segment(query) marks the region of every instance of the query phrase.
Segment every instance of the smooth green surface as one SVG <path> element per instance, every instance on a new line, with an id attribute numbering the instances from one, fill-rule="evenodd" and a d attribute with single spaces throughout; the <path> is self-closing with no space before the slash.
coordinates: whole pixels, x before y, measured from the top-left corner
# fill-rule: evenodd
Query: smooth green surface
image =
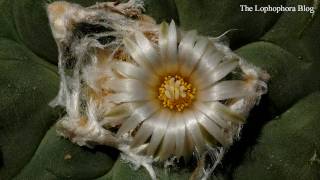
<path id="1" fill-rule="evenodd" d="M 3 158 L 3 167 L 0 169 L 1 177 L 7 178 L 17 173 L 28 161 L 32 156 L 43 136 L 52 123 L 58 118 L 58 113 L 53 109 L 46 105 L 57 93 L 59 80 L 58 76 L 54 70 L 55 67 L 36 57 L 32 53 L 22 46 L 10 40 L 4 39 L 0 39 L 0 67 L 0 92 L 1 96 L 0 107 L 0 144 Z"/>
<path id="2" fill-rule="evenodd" d="M 227 154 L 222 166 L 218 168 L 214 179 L 320 179 L 319 158 L 315 154 L 320 155 L 319 144 L 320 140 L 319 107 L 320 97 L 319 93 L 309 94 L 320 90 L 320 38 L 319 33 L 320 25 L 319 10 L 313 15 L 304 12 L 266 13 L 252 13 L 240 12 L 240 4 L 268 6 L 307 4 L 312 6 L 317 1 L 309 0 L 278 1 L 274 0 L 241 1 L 227 0 L 145 0 L 146 12 L 154 17 L 158 22 L 173 19 L 184 29 L 197 29 L 201 34 L 217 36 L 231 29 L 238 29 L 229 33 L 230 44 L 240 56 L 268 71 L 271 76 L 268 94 L 263 97 L 259 106 L 254 109 L 242 133 L 242 139 L 233 146 Z M 49 0 L 0 0 L 0 139 L 0 179 L 61 179 L 150 179 L 144 168 L 133 170 L 128 163 L 121 161 L 114 149 L 102 147 L 91 149 L 80 147 L 56 135 L 53 125 L 62 114 L 61 110 L 51 108 L 47 105 L 57 93 L 59 85 L 59 78 L 56 71 L 57 55 L 56 46 L 51 34 L 45 11 L 46 3 L 54 2 Z M 156 167 L 158 179 L 188 179 L 191 171 L 184 169 L 175 170 Z M 72 0 L 87 6 L 95 3 L 95 1 L 83 0 Z"/>
<path id="3" fill-rule="evenodd" d="M 68 140 L 58 136 L 54 127 L 50 129 L 42 140 L 37 150 L 31 160 L 26 166 L 18 175 L 15 179 L 45 179 L 49 178 L 58 179 L 64 178 L 83 179 L 90 179 L 101 176 L 106 172 L 112 168 L 113 162 L 117 155 L 113 149 L 109 148 L 102 148 L 90 149 L 83 147 L 81 148 L 75 144 L 71 144 Z"/>
<path id="4" fill-rule="evenodd" d="M 258 140 L 258 144 L 251 149 L 247 154 L 242 164 L 238 167 L 234 176 L 236 180 L 259 179 L 263 180 L 274 179 L 284 179 L 301 180 L 305 179 L 312 180 L 318 180 L 320 177 L 320 159 L 319 155 L 320 151 L 320 140 L 319 142 L 320 133 L 319 129 L 320 125 L 320 113 L 319 109 L 320 105 L 320 92 L 316 92 L 301 100 L 296 104 L 280 116 L 269 123 L 264 127 Z"/>
<path id="5" fill-rule="evenodd" d="M 271 30 L 266 33 L 262 38 L 262 40 L 274 43 L 289 51 L 302 61 L 307 62 L 312 62 L 319 61 L 320 53 L 320 36 L 314 35 L 319 33 L 320 27 L 320 14 L 319 10 L 314 13 L 314 15 L 310 15 L 310 13 L 300 12 L 293 13 L 287 12 L 283 13 L 283 14 L 278 21 Z M 318 3 L 318 9 L 319 9 L 319 1 L 309 0 L 292 0 L 287 2 L 287 6 L 296 6 L 304 4 L 311 7 Z"/>

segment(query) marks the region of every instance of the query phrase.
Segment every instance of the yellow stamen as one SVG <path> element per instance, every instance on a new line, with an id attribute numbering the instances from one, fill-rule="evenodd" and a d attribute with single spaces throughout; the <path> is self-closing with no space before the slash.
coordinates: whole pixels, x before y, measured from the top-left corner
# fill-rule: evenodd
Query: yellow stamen
<path id="1" fill-rule="evenodd" d="M 158 98 L 162 103 L 163 106 L 168 108 L 172 110 L 181 111 L 185 108 L 191 105 L 195 97 L 196 89 L 197 88 L 193 88 L 191 84 L 187 82 L 181 77 L 177 75 L 173 76 L 167 76 L 165 77 L 163 82 L 159 88 L 159 94 Z"/>

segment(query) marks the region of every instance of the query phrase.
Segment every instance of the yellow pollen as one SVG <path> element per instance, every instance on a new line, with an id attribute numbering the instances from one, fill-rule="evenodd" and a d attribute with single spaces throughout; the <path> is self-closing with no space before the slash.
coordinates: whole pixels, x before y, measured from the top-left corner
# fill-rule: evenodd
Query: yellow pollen
<path id="1" fill-rule="evenodd" d="M 187 82 L 181 77 L 177 75 L 173 76 L 167 76 L 165 77 L 163 82 L 159 88 L 159 95 L 158 97 L 160 101 L 161 101 L 163 106 L 172 110 L 181 111 L 185 108 L 189 106 L 190 106 L 194 99 L 195 98 L 196 88 L 193 88 L 191 84 Z"/>

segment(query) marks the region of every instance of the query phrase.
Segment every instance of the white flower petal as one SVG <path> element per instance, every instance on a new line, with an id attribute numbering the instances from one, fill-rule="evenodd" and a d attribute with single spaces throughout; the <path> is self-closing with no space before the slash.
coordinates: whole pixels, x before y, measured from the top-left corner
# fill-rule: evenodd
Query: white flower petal
<path id="1" fill-rule="evenodd" d="M 181 73 L 185 76 L 188 76 L 192 71 L 194 67 L 194 66 L 197 62 L 197 60 L 193 58 L 193 50 L 195 46 L 195 44 L 198 38 L 197 33 L 196 31 L 190 31 L 186 33 L 186 34 L 179 44 L 179 63 L 181 67 L 180 68 Z"/>
<path id="2" fill-rule="evenodd" d="M 179 59 L 183 59 L 182 60 L 189 57 L 189 56 L 192 52 L 193 47 L 194 48 L 196 40 L 197 40 L 198 36 L 197 37 L 197 32 L 194 30 L 186 33 L 181 41 L 180 40 L 179 47 Z"/>
<path id="3" fill-rule="evenodd" d="M 155 128 L 153 124 L 157 115 L 154 115 L 151 117 L 142 124 L 137 133 L 134 137 L 134 139 L 132 143 L 131 144 L 132 147 L 135 147 L 140 145 L 146 142 L 149 137 L 151 136 L 154 129 Z"/>
<path id="4" fill-rule="evenodd" d="M 199 98 L 200 100 L 205 102 L 212 101 L 224 100 L 232 98 L 239 98 L 247 96 L 255 95 L 255 91 L 244 81 L 238 80 L 230 80 L 228 81 L 222 81 L 218 83 L 207 89 L 203 90 L 199 92 Z"/>
<path id="5" fill-rule="evenodd" d="M 139 94 L 135 94 L 121 93 L 112 94 L 107 96 L 108 101 L 116 103 L 122 103 L 131 102 L 146 101 L 150 100 L 150 98 L 146 93 L 140 92 Z"/>
<path id="6" fill-rule="evenodd" d="M 200 61 L 196 69 L 194 74 L 199 75 L 195 78 L 203 78 L 203 76 L 206 76 L 206 72 L 207 73 L 215 68 L 218 64 L 224 58 L 225 54 L 220 51 L 217 50 L 213 45 L 209 45 L 209 47 L 205 52 Z"/>
<path id="7" fill-rule="evenodd" d="M 159 80 L 157 76 L 155 74 L 148 70 L 138 67 L 137 66 L 127 62 L 116 62 L 112 64 L 112 68 L 122 76 L 126 77 L 124 78 L 135 79 L 140 80 L 142 82 L 151 86 L 152 86 L 156 85 Z"/>
<path id="8" fill-rule="evenodd" d="M 196 118 L 193 112 L 188 110 L 186 110 L 183 114 L 185 120 L 185 124 L 187 129 L 187 132 L 191 137 L 195 146 L 195 150 L 199 153 L 203 152 L 205 148 L 205 144 L 204 139 L 202 135 L 201 131 Z"/>
<path id="9" fill-rule="evenodd" d="M 214 74 L 216 81 L 221 80 L 223 78 L 238 66 L 238 59 L 229 59 L 231 60 L 224 61 L 217 66 L 214 70 Z"/>
<path id="10" fill-rule="evenodd" d="M 194 149 L 195 146 L 193 141 L 193 137 L 192 139 L 190 132 L 189 134 L 186 128 L 185 138 L 186 136 L 185 143 L 184 152 L 183 157 L 185 161 L 185 162 L 189 162 L 191 158 L 195 151 L 195 147 Z"/>
<path id="11" fill-rule="evenodd" d="M 146 94 L 146 85 L 142 84 L 142 82 L 138 80 L 132 79 L 114 79 L 106 81 L 106 85 L 108 86 L 108 88 L 116 92 L 126 92 L 135 94 L 144 93 Z"/>
<path id="12" fill-rule="evenodd" d="M 167 127 L 164 138 L 162 142 L 160 151 L 159 152 L 159 157 L 161 161 L 164 160 L 168 159 L 170 156 L 170 155 L 174 154 L 175 150 L 176 138 L 176 120 L 173 116 L 169 121 L 168 127 Z"/>
<path id="13" fill-rule="evenodd" d="M 175 155 L 178 157 L 183 156 L 185 153 L 185 138 L 186 140 L 185 134 L 186 130 L 185 129 L 184 117 L 179 114 L 178 114 L 175 119 L 176 123 L 176 141 L 175 139 L 176 145 L 175 143 L 176 147 Z"/>
<path id="14" fill-rule="evenodd" d="M 121 75 L 127 78 L 129 78 L 143 80 L 148 76 L 148 72 L 143 69 L 136 66 L 131 63 L 119 61 L 117 61 L 112 64 L 112 69 L 113 69 Z"/>
<path id="15" fill-rule="evenodd" d="M 168 111 L 164 110 L 159 113 L 159 116 L 156 117 L 154 122 L 154 130 L 148 147 L 147 154 L 150 155 L 154 155 L 154 154 L 157 150 L 165 134 L 168 124 L 168 123 L 171 118 L 171 113 Z"/>
<path id="16" fill-rule="evenodd" d="M 167 73 L 168 72 L 176 71 L 178 68 L 177 52 L 178 34 L 174 21 L 171 21 L 170 25 L 169 25 L 165 22 L 160 25 L 159 36 L 159 45 L 161 58 L 164 70 L 165 69 Z"/>
<path id="17" fill-rule="evenodd" d="M 206 131 L 210 134 L 220 143 L 224 146 L 230 145 L 232 143 L 232 139 L 230 134 L 228 134 L 224 133 L 224 129 L 220 127 L 214 122 L 210 119 L 204 114 L 198 111 L 195 111 L 195 114 L 198 121 Z"/>
<path id="18" fill-rule="evenodd" d="M 195 102 L 194 104 L 196 109 L 204 114 L 210 119 L 220 126 L 221 127 L 225 129 L 229 128 L 230 126 L 230 124 L 226 121 L 225 121 L 218 116 L 219 110 L 220 109 L 211 108 L 202 103 L 198 102 Z"/>
<path id="19" fill-rule="evenodd" d="M 150 63 L 144 55 L 143 51 L 141 49 L 135 42 L 128 38 L 124 38 L 123 41 L 123 42 L 125 46 L 126 50 L 128 50 L 128 51 L 130 55 L 136 63 L 137 63 L 142 67 L 145 69 L 151 69 L 151 65 Z"/>
<path id="20" fill-rule="evenodd" d="M 227 121 L 231 121 L 231 122 L 239 124 L 244 123 L 245 119 L 245 117 L 240 114 L 233 111 L 227 106 L 219 102 L 209 102 L 211 103 L 206 103 L 210 108 L 211 109 L 216 109 L 219 111 L 216 111 L 218 116 L 222 119 L 226 120 Z"/>
<path id="21" fill-rule="evenodd" d="M 191 51 L 192 51 L 192 54 L 190 56 L 186 57 L 185 58 L 182 67 L 182 72 L 185 76 L 189 76 L 197 67 L 208 46 L 209 42 L 209 41 L 207 38 L 203 37 L 199 37 L 194 47 Z"/>
<path id="22" fill-rule="evenodd" d="M 131 130 L 134 130 L 139 124 L 140 123 L 144 121 L 154 114 L 154 113 L 158 111 L 159 107 L 158 105 L 151 102 L 148 102 L 148 103 L 134 110 L 129 118 L 127 118 L 120 128 L 117 133 L 117 136 L 120 136 L 127 132 Z"/>
<path id="23" fill-rule="evenodd" d="M 223 78 L 227 75 L 238 66 L 238 60 L 236 59 L 232 59 L 224 61 L 223 62 L 219 64 L 212 70 L 206 73 L 207 74 L 202 76 L 204 77 L 201 79 L 201 83 L 199 83 L 201 87 L 198 88 L 200 89 L 204 89 L 212 85 Z"/>
<path id="24" fill-rule="evenodd" d="M 172 65 L 172 66 L 176 66 L 175 68 L 177 68 L 177 37 L 177 30 L 174 21 L 172 20 L 169 26 L 168 35 L 168 49 L 167 51 L 168 55 L 168 59 Z"/>
<path id="25" fill-rule="evenodd" d="M 208 39 L 204 37 L 200 37 L 197 41 L 194 47 L 193 52 L 193 56 L 192 58 L 196 61 L 198 62 L 203 55 L 207 48 L 208 47 L 209 41 Z"/>
<path id="26" fill-rule="evenodd" d="M 143 54 L 148 60 L 153 67 L 156 68 L 159 66 L 159 55 L 151 43 L 142 33 L 138 31 L 138 32 L 135 33 L 135 37 L 139 47 L 140 47 Z"/>

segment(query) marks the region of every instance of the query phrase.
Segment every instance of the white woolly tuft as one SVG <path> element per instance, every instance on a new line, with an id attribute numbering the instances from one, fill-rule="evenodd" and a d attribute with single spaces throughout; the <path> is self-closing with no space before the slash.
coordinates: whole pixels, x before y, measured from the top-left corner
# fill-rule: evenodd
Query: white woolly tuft
<path id="1" fill-rule="evenodd" d="M 207 153 L 208 153 L 208 154 L 212 160 L 212 162 L 214 162 L 212 166 L 205 169 L 204 168 L 203 176 L 200 178 L 203 180 L 207 180 L 213 173 L 215 169 L 221 161 L 225 152 L 225 149 L 223 147 L 219 147 L 217 148 L 210 148 Z"/>
<path id="2" fill-rule="evenodd" d="M 150 176 L 152 180 L 157 180 L 155 172 L 152 166 L 153 161 L 154 161 L 152 157 L 141 155 L 138 154 L 146 148 L 146 145 L 143 145 L 133 149 L 129 146 L 127 145 L 120 145 L 119 148 L 123 153 L 121 153 L 121 157 L 124 161 L 132 163 L 134 165 L 134 169 L 136 169 L 136 170 L 142 166 L 146 169 Z"/>

